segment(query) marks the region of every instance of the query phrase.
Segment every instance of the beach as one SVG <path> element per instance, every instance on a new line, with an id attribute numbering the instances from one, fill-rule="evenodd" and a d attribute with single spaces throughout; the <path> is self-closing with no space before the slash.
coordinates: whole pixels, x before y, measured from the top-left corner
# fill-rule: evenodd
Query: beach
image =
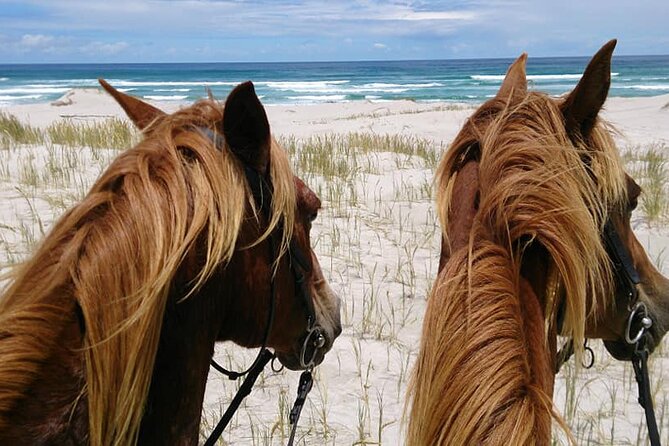
<path id="1" fill-rule="evenodd" d="M 402 422 L 404 398 L 413 363 L 418 350 L 426 298 L 437 271 L 440 246 L 440 232 L 433 202 L 432 180 L 436 163 L 478 103 L 450 101 L 359 101 L 266 105 L 273 136 L 291 151 L 297 172 L 321 198 L 324 207 L 312 229 L 312 241 L 327 279 L 342 299 L 343 333 L 316 372 L 314 388 L 303 411 L 298 432 L 298 444 L 323 445 L 402 444 Z M 119 150 L 20 144 L 0 149 L 0 265 L 7 266 L 25 256 L 62 212 L 77 201 Z M 599 341 L 591 341 L 595 354 L 595 366 L 587 371 L 569 362 L 556 377 L 555 406 L 582 444 L 644 444 L 646 428 L 631 365 L 611 359 Z M 630 174 L 643 186 L 650 186 L 651 178 L 646 177 L 647 153 L 658 153 L 669 176 L 669 95 L 643 97 L 610 97 L 601 116 L 617 129 L 615 139 Z M 295 396 L 299 373 L 287 371 L 274 373 L 267 369 L 223 436 L 226 445 L 285 444 L 289 429 L 286 417 Z M 42 130 L 57 122 L 92 124 L 112 118 L 124 119 L 123 110 L 98 87 L 72 90 L 56 101 L 0 106 L 0 111 Z M 632 218 L 636 236 L 665 275 L 669 274 L 669 232 L 668 207 L 656 215 L 641 205 Z M 650 363 L 650 373 L 662 439 L 669 444 L 669 339 L 665 339 Z M 201 431 L 206 437 L 239 385 L 212 371 L 209 376 Z M 334 159 L 347 165 L 343 172 L 331 176 L 298 164 L 296 154 L 320 145 L 327 138 Z M 252 362 L 255 353 L 223 342 L 216 347 L 216 359 L 224 365 L 240 370 Z M 72 173 L 47 178 L 42 174 L 56 162 L 69 165 Z M 170 113 L 187 104 L 183 101 L 156 101 L 151 103 Z M 558 444 L 567 444 L 556 425 L 554 429 Z"/>

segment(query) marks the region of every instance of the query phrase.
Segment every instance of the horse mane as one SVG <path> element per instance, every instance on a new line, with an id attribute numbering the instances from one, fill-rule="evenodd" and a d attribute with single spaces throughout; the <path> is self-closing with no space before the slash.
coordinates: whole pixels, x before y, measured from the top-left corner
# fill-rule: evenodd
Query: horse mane
<path id="1" fill-rule="evenodd" d="M 16 404 L 25 397 L 66 323 L 79 311 L 85 326 L 83 356 L 85 360 L 86 382 L 82 392 L 87 395 L 91 445 L 123 445 L 136 443 L 158 347 L 166 303 L 175 291 L 170 287 L 181 264 L 193 255 L 201 259 L 201 267 L 189 283 L 188 289 L 171 298 L 183 299 L 193 294 L 240 249 L 237 238 L 243 223 L 248 203 L 254 206 L 241 161 L 228 150 L 221 150 L 202 132 L 202 128 L 220 131 L 224 111 L 222 104 L 207 99 L 152 123 L 142 142 L 120 155 L 97 181 L 84 199 L 60 218 L 33 256 L 10 273 L 11 281 L 0 301 L 0 430 L 6 425 Z M 255 243 L 262 241 L 282 222 L 283 230 L 280 252 L 285 253 L 292 234 L 296 202 L 293 175 L 285 152 L 272 140 L 270 171 L 273 185 L 272 218 L 267 229 Z"/>
<path id="2" fill-rule="evenodd" d="M 552 407 L 552 370 L 548 353 L 548 325 L 555 323 L 560 299 L 565 299 L 563 333 L 574 338 L 575 347 L 583 344 L 586 317 L 595 315 L 605 306 L 613 286 L 611 267 L 600 236 L 608 213 L 626 199 L 622 164 L 606 124 L 598 121 L 587 142 L 567 133 L 559 102 L 534 91 L 513 104 L 497 97 L 482 105 L 463 128 L 440 163 L 436 174 L 437 208 L 449 259 L 431 291 L 425 316 L 421 347 L 409 390 L 411 402 L 407 444 L 532 444 L 550 441 L 550 416 L 566 427 Z M 478 160 L 479 202 L 467 245 L 453 252 L 448 237 L 449 217 L 455 180 L 460 168 L 469 160 Z M 544 247 L 549 257 L 548 304 L 543 315 L 537 298 L 521 272 L 525 249 L 536 242 Z"/>

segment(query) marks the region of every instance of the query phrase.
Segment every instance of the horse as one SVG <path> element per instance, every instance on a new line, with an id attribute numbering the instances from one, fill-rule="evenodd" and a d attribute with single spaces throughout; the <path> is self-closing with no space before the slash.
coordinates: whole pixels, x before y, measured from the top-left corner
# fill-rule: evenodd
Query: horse
<path id="1" fill-rule="evenodd" d="M 469 117 L 441 160 L 436 173 L 436 202 L 442 233 L 439 270 L 428 299 L 420 345 L 407 398 L 407 445 L 549 445 L 552 420 L 556 420 L 573 443 L 573 435 L 552 405 L 558 333 L 572 338 L 577 358 L 583 359 L 583 343 L 586 338 L 602 338 L 610 352 L 620 359 L 630 358 L 635 347 L 625 340 L 630 312 L 643 305 L 654 324 L 637 333 L 650 353 L 658 344 L 669 327 L 669 281 L 656 270 L 630 228 L 630 218 L 642 190 L 626 172 L 611 135 L 612 127 L 598 117 L 609 91 L 612 54 L 617 41 L 611 40 L 594 55 L 574 90 L 559 99 L 527 89 L 526 54 L 522 54 L 509 68 L 497 95 L 483 104 Z M 617 236 L 616 251 L 627 252 L 626 262 L 614 262 L 610 239 Z M 627 284 L 622 269 L 637 271 L 638 279 Z"/>
<path id="2" fill-rule="evenodd" d="M 13 269 L 0 302 L 0 444 L 116 445 L 141 444 L 197 445 L 206 380 L 216 341 L 232 341 L 244 347 L 271 346 L 280 362 L 295 371 L 319 364 L 340 332 L 339 298 L 326 281 L 310 243 L 310 230 L 321 204 L 319 199 L 291 170 L 287 155 L 272 137 L 267 116 L 250 81 L 239 85 L 231 91 L 224 104 L 209 98 L 169 115 L 149 104 L 118 91 L 102 82 L 144 134 L 141 142 L 119 155 L 99 178 L 83 200 L 64 213 L 28 260 Z M 308 343 L 317 331 L 318 343 Z"/>

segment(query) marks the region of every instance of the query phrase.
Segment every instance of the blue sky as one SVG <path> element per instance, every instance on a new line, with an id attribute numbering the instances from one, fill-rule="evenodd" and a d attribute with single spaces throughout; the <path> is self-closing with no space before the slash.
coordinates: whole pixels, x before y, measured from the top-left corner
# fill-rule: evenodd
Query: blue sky
<path id="1" fill-rule="evenodd" d="M 532 57 L 549 56 L 590 55 L 610 38 L 619 38 L 616 54 L 669 54 L 669 0 L 486 0 L 462 1 L 288 0 L 0 0 L 0 63 L 73 62 L 186 62 L 432 59 L 514 57 L 526 50 Z"/>

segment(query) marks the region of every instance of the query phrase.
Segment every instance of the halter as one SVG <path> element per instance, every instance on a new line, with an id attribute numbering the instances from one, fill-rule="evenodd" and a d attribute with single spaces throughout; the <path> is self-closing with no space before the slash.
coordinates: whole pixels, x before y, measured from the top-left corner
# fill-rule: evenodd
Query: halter
<path id="1" fill-rule="evenodd" d="M 325 345 L 326 340 L 321 327 L 317 325 L 313 297 L 306 281 L 306 276 L 311 270 L 307 258 L 293 238 L 289 241 L 288 253 L 296 289 L 307 311 L 307 324 L 306 333 L 299 357 L 300 366 L 305 369 L 300 378 L 297 397 L 290 415 L 290 422 L 293 426 L 288 446 L 292 445 L 298 420 L 304 403 L 313 383 L 311 371 L 315 365 L 317 351 Z M 230 371 L 221 366 L 212 357 L 211 366 L 233 381 L 246 375 L 245 379 L 226 411 L 206 441 L 204 446 L 213 446 L 220 436 L 245 397 L 249 395 L 257 378 L 268 362 L 273 361 L 277 357 L 267 349 L 267 344 L 275 316 L 276 292 L 274 273 L 270 279 L 270 305 L 261 348 L 256 358 L 250 367 L 242 372 Z M 245 176 L 256 206 L 268 222 L 271 220 L 273 186 L 270 179 L 249 166 L 245 166 Z M 220 150 L 225 150 L 225 140 L 222 134 L 215 132 L 208 128 L 197 128 Z M 278 261 L 278 257 L 275 239 L 276 234 L 269 234 L 271 265 Z M 283 225 L 279 224 L 280 233 Z"/>
<path id="2" fill-rule="evenodd" d="M 653 321 L 645 304 L 638 299 L 639 295 L 637 286 L 640 282 L 640 277 L 634 265 L 632 258 L 610 219 L 604 225 L 602 237 L 609 257 L 613 265 L 617 288 L 625 293 L 628 299 L 628 316 L 624 336 L 625 342 L 634 348 L 631 360 L 633 366 L 638 387 L 639 395 L 638 401 L 644 410 L 647 423 L 649 437 L 651 446 L 661 446 L 652 400 L 647 362 L 649 353 L 646 343 L 646 333 L 652 327 Z M 562 364 L 567 361 L 573 353 L 573 343 L 570 339 L 565 346 L 558 352 L 555 373 L 557 373 Z"/>

